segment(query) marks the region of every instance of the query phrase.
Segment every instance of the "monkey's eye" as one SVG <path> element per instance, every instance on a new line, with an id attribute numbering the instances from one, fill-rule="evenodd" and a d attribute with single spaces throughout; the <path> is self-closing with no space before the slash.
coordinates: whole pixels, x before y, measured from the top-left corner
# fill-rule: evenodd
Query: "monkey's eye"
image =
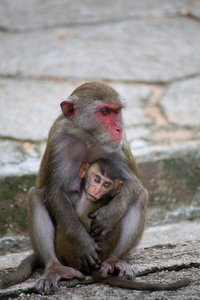
<path id="1" fill-rule="evenodd" d="M 95 176 L 94 180 L 96 183 L 100 183 L 100 177 L 99 176 Z"/>
<path id="2" fill-rule="evenodd" d="M 121 110 L 120 108 L 116 110 L 115 109 L 115 114 L 119 114 Z"/>
<path id="3" fill-rule="evenodd" d="M 106 184 L 105 182 L 103 186 L 107 189 L 112 185 L 108 182 Z"/>
<path id="4" fill-rule="evenodd" d="M 101 109 L 101 112 L 103 116 L 104 116 L 108 115 L 110 111 L 109 110 L 109 109 L 105 107 Z"/>

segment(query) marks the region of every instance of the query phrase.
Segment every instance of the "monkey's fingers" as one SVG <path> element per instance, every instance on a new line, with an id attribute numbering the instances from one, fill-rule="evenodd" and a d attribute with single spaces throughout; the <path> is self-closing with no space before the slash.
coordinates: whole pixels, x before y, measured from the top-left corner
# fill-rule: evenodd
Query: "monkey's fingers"
<path id="1" fill-rule="evenodd" d="M 94 245 L 95 251 L 100 252 L 102 249 L 95 243 Z"/>
<path id="2" fill-rule="evenodd" d="M 83 280 L 84 278 L 85 280 L 85 276 L 82 273 L 77 270 L 73 268 L 67 267 L 63 267 L 66 268 L 66 272 L 63 268 L 63 272 L 61 276 L 62 279 L 71 279 L 75 278 Z"/>
<path id="3" fill-rule="evenodd" d="M 91 268 L 98 269 L 101 267 L 91 258 L 86 258 L 88 259 L 84 258 L 86 259 L 82 260 L 82 270 L 84 270 L 84 273 L 89 274 L 91 273 Z"/>
<path id="4" fill-rule="evenodd" d="M 106 236 L 106 230 L 100 231 L 100 229 L 96 230 L 95 231 L 90 233 L 91 237 L 95 239 L 95 242 L 97 242 L 105 238 Z"/>
<path id="5" fill-rule="evenodd" d="M 99 269 L 100 267 L 101 262 L 97 255 L 92 257 L 91 255 L 88 259 L 88 261 L 91 267 L 92 266 L 94 268 Z"/>
<path id="6" fill-rule="evenodd" d="M 93 238 L 98 236 L 102 236 L 104 231 L 103 228 L 101 228 L 100 224 L 99 224 L 93 220 L 91 224 L 90 234 Z"/>
<path id="7" fill-rule="evenodd" d="M 135 272 L 132 270 L 130 265 L 124 261 L 120 261 L 120 260 L 116 262 L 115 265 L 116 270 L 120 271 L 119 272 L 118 277 L 130 280 L 133 280 L 135 277 Z"/>
<path id="8" fill-rule="evenodd" d="M 98 256 L 96 252 L 95 252 L 91 254 L 87 257 L 87 261 L 90 267 L 92 267 L 96 269 L 99 269 L 101 264 L 101 261 Z"/>
<path id="9" fill-rule="evenodd" d="M 84 279 L 85 277 L 82 273 L 75 269 L 70 267 L 64 266 L 58 264 L 54 264 L 56 265 L 53 265 L 47 269 L 42 277 L 37 281 L 36 286 L 38 293 L 42 293 L 47 294 L 53 293 L 56 291 L 58 282 L 61 278 L 66 279 L 74 279 L 72 278 Z"/>
<path id="10" fill-rule="evenodd" d="M 43 294 L 41 293 L 47 294 L 54 293 L 56 291 L 57 287 L 57 283 L 60 278 L 61 277 L 57 274 L 50 274 L 50 276 L 45 276 L 45 274 L 44 274 L 41 279 L 38 280 L 36 284 L 36 288 L 38 292 L 38 293 Z"/>
<path id="11" fill-rule="evenodd" d="M 97 216 L 98 212 L 98 210 L 95 211 L 89 214 L 89 217 L 93 219 L 94 218 Z"/>
<path id="12" fill-rule="evenodd" d="M 105 235 L 105 231 L 101 232 L 98 236 L 95 237 L 94 235 L 95 238 L 96 243 L 97 242 L 103 239 L 104 238 L 106 234 Z"/>
<path id="13" fill-rule="evenodd" d="M 107 258 L 102 264 L 100 271 L 100 277 L 104 279 L 108 277 L 109 273 L 112 274 L 113 274 L 116 269 L 119 273 L 118 274 L 119 279 L 120 278 L 132 280 L 134 279 L 135 275 L 134 271 L 132 270 L 130 265 L 127 262 L 113 258 Z"/>
<path id="14" fill-rule="evenodd" d="M 114 271 L 114 265 L 111 264 L 105 261 L 102 263 L 102 265 L 100 271 L 100 277 L 104 279 L 107 278 L 109 273 L 112 274 Z"/>

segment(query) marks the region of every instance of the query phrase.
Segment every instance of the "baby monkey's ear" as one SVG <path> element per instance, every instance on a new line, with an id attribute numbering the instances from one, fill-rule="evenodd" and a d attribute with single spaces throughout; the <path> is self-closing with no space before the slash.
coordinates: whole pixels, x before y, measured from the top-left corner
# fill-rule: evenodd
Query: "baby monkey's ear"
<path id="1" fill-rule="evenodd" d="M 90 165 L 90 163 L 86 161 L 83 161 L 80 167 L 79 172 L 79 178 L 84 178 L 85 176 L 85 174 L 88 169 Z"/>

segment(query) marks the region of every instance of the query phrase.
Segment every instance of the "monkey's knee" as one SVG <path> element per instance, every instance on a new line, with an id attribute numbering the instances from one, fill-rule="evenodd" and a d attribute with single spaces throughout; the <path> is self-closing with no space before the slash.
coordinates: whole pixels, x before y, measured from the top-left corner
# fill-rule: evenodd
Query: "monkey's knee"
<path id="1" fill-rule="evenodd" d="M 34 187 L 31 188 L 28 192 L 28 197 L 29 203 L 31 202 L 32 204 L 35 203 L 39 202 L 42 203 L 44 202 L 45 188 L 46 187 L 42 188 L 38 188 L 34 186 Z"/>
<path id="2" fill-rule="evenodd" d="M 149 199 L 149 195 L 148 191 L 144 188 L 144 195 L 146 203 L 147 203 Z"/>
<path id="3" fill-rule="evenodd" d="M 149 194 L 147 190 L 143 187 L 142 188 L 142 189 L 140 193 L 138 198 L 139 202 L 141 205 L 141 206 L 146 207 L 148 202 L 149 196 Z"/>
<path id="4" fill-rule="evenodd" d="M 35 196 L 33 195 L 36 195 L 38 188 L 34 186 L 30 188 L 28 192 L 28 198 L 31 199 Z"/>

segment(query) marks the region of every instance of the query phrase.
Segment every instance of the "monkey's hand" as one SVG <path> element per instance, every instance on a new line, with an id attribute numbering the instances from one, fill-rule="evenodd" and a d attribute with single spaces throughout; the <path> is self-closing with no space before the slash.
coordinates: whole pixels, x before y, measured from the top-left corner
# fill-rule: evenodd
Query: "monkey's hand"
<path id="1" fill-rule="evenodd" d="M 108 204 L 107 206 L 102 207 L 89 214 L 89 217 L 92 218 L 91 228 L 90 232 L 90 236 L 94 238 L 96 242 L 102 239 L 110 232 L 115 228 L 117 220 L 118 220 L 117 215 L 117 211 L 115 215 L 112 215 L 111 211 L 109 214 Z"/>
<path id="2" fill-rule="evenodd" d="M 105 206 L 99 208 L 93 212 L 89 214 L 89 217 L 92 218 L 90 234 L 91 238 L 92 237 L 97 241 L 102 239 L 109 233 L 116 229 L 116 227 L 125 215 L 130 208 L 133 204 L 137 212 L 138 210 L 138 204 L 141 208 L 142 215 L 145 210 L 146 205 L 148 198 L 148 193 L 144 187 L 140 183 L 138 178 L 134 177 L 132 180 L 126 181 L 126 185 L 123 186 L 119 194 L 114 196 L 114 198 Z M 133 189 L 136 185 L 137 189 Z"/>
<path id="3" fill-rule="evenodd" d="M 77 259 L 80 266 L 82 270 L 83 270 L 87 273 L 90 273 L 92 267 L 97 269 L 100 268 L 101 262 L 98 256 L 98 253 L 96 253 L 101 251 L 101 249 L 94 241 L 90 236 L 87 237 L 90 239 L 85 239 L 81 246 L 79 247 L 77 247 Z"/>
<path id="4" fill-rule="evenodd" d="M 132 197 L 130 197 L 131 181 L 130 182 L 126 181 L 126 183 L 121 189 L 120 193 L 114 196 L 114 198 L 105 206 L 103 206 L 99 208 L 93 212 L 89 214 L 89 217 L 92 218 L 90 234 L 91 238 L 92 236 L 97 242 L 107 236 L 111 231 L 116 230 L 117 225 L 126 213 L 127 210 L 131 201 L 132 201 Z"/>

